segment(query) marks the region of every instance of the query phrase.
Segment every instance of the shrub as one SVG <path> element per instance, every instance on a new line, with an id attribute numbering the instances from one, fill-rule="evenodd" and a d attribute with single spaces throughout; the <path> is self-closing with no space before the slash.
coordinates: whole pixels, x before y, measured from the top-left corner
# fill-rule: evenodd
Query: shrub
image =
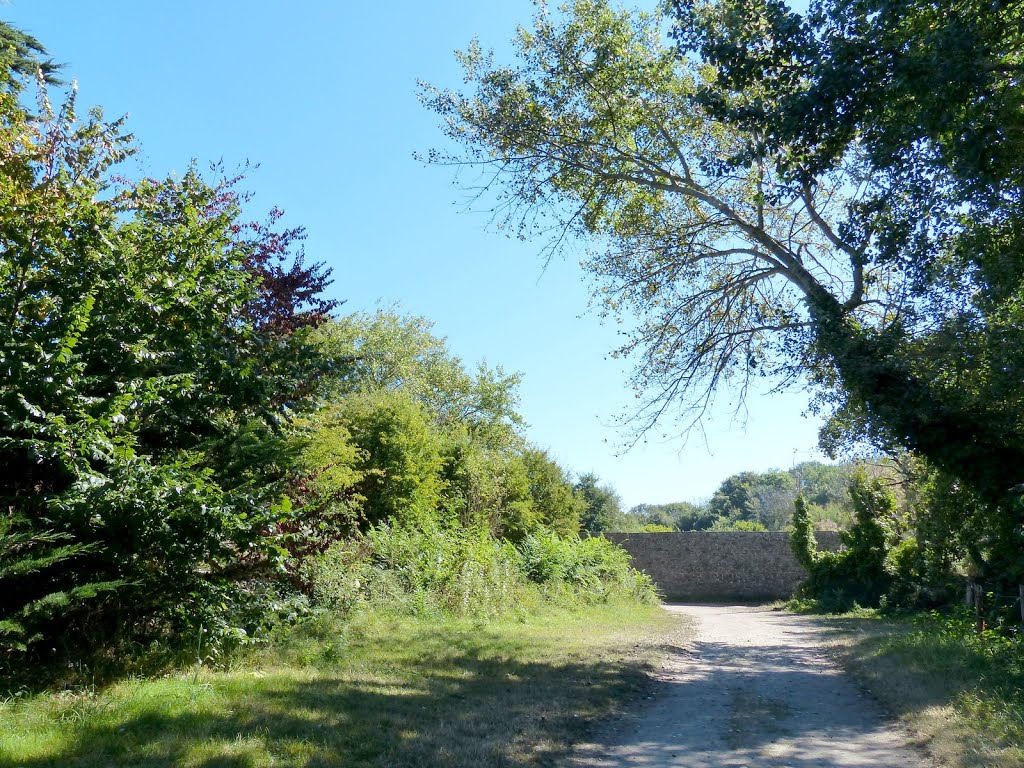
<path id="1" fill-rule="evenodd" d="M 308 560 L 305 575 L 313 585 L 314 604 L 321 608 L 346 612 L 368 605 L 380 610 L 416 613 L 440 613 L 467 616 L 492 616 L 517 612 L 543 601 L 562 603 L 592 603 L 616 600 L 652 602 L 658 597 L 649 578 L 631 568 L 627 552 L 603 538 L 581 539 L 574 537 L 562 539 L 547 531 L 530 534 L 516 546 L 491 536 L 486 528 L 423 530 L 383 524 L 373 528 L 360 538 L 337 544 L 321 556 Z"/>
<path id="2" fill-rule="evenodd" d="M 758 521 L 752 520 L 739 520 L 727 518 L 718 518 L 708 530 L 715 531 L 734 531 L 763 532 L 768 530 L 763 524 Z"/>
<path id="3" fill-rule="evenodd" d="M 319 311 L 330 308 L 315 298 L 325 277 L 287 254 L 301 234 L 248 223 L 243 219 L 243 199 L 230 180 L 207 183 L 193 167 L 179 177 L 128 182 L 114 170 L 134 149 L 120 121 L 104 122 L 98 110 L 79 121 L 72 94 L 56 114 L 41 92 L 39 114 L 27 113 L 14 92 L 0 92 L 0 284 L 0 362 L 0 509 L 5 517 L 0 586 L 0 663 L 16 671 L 46 665 L 63 669 L 102 653 L 111 658 L 144 644 L 191 644 L 201 630 L 212 645 L 235 642 L 276 611 L 276 588 L 263 583 L 280 578 L 280 485 L 292 461 L 283 438 L 287 415 L 302 409 L 308 382 L 321 363 L 303 342 Z"/>
<path id="4" fill-rule="evenodd" d="M 817 552 L 807 504 L 800 496 L 795 503 L 791 541 L 795 556 L 809 574 L 798 592 L 803 597 L 817 599 L 824 609 L 832 611 L 846 611 L 854 606 L 877 607 L 889 588 L 891 577 L 886 568 L 886 542 L 885 531 L 880 522 L 891 517 L 896 509 L 895 497 L 876 479 L 870 481 L 864 473 L 856 473 L 850 484 L 849 491 L 855 514 L 855 523 L 849 530 L 840 532 L 844 549 L 837 552 Z"/>

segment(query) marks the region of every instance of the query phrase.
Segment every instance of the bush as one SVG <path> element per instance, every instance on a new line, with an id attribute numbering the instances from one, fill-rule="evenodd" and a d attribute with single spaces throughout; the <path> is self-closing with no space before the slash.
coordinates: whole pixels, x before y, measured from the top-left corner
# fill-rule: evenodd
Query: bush
<path id="1" fill-rule="evenodd" d="M 310 559 L 305 567 L 305 575 L 312 585 L 314 604 L 320 608 L 349 612 L 366 604 L 380 610 L 420 614 L 440 613 L 467 616 L 489 616 L 505 612 L 525 583 L 516 550 L 510 544 L 491 537 L 484 528 L 425 531 L 409 527 L 384 524 L 370 529 L 363 535 L 335 545 L 321 556 Z"/>
<path id="2" fill-rule="evenodd" d="M 886 569 L 886 542 L 885 531 L 880 522 L 891 517 L 896 507 L 895 497 L 876 479 L 870 480 L 862 473 L 857 473 L 851 482 L 849 490 L 855 513 L 855 523 L 849 530 L 840 532 L 844 548 L 838 552 L 817 552 L 809 511 L 803 498 L 798 496 L 793 515 L 791 540 L 794 553 L 798 561 L 808 572 L 807 578 L 800 588 L 799 596 L 817 600 L 824 610 L 842 612 L 856 606 L 877 607 L 890 586 L 891 576 Z"/>
<path id="3" fill-rule="evenodd" d="M 707 530 L 716 531 L 735 531 L 758 532 L 764 532 L 768 530 L 763 524 L 758 521 L 752 520 L 738 520 L 727 518 L 718 518 L 712 526 Z"/>
<path id="4" fill-rule="evenodd" d="M 305 575 L 313 585 L 314 604 L 321 608 L 348 612 L 367 605 L 385 611 L 450 614 L 462 616 L 492 616 L 517 612 L 545 601 L 559 603 L 591 603 L 623 600 L 653 602 L 658 598 L 649 578 L 631 568 L 627 552 L 603 538 L 560 538 L 548 532 L 530 534 L 517 545 L 491 537 L 486 528 L 422 530 L 383 524 L 368 531 L 364 537 L 339 544 L 307 563 Z"/>
<path id="5" fill-rule="evenodd" d="M 303 343 L 318 311 L 330 308 L 314 298 L 324 283 L 317 267 L 302 267 L 299 253 L 288 268 L 288 251 L 300 234 L 245 222 L 242 196 L 230 180 L 207 183 L 193 167 L 180 177 L 129 182 L 114 170 L 134 149 L 120 122 L 105 123 L 97 110 L 79 121 L 72 94 L 55 115 L 41 92 L 39 114 L 28 113 L 15 93 L 0 89 L 0 226 L 4 240 L 0 253 L 0 356 L 5 372 L 0 379 L 0 614 L 0 674 L 45 666 L 62 670 L 100 655 L 113 659 L 143 645 L 192 645 L 201 632 L 212 646 L 238 642 L 277 611 L 282 556 L 280 526 L 288 512 L 278 502 L 291 459 L 284 437 L 287 416 L 300 410 L 320 360 Z"/>
<path id="6" fill-rule="evenodd" d="M 578 601 L 593 602 L 617 598 L 636 599 L 646 603 L 656 599 L 656 592 L 649 578 L 631 567 L 629 555 L 620 547 L 599 536 L 580 539 L 575 537 L 562 539 L 548 533 L 537 533 L 524 540 L 519 547 L 526 577 L 536 584 L 570 588 Z"/>

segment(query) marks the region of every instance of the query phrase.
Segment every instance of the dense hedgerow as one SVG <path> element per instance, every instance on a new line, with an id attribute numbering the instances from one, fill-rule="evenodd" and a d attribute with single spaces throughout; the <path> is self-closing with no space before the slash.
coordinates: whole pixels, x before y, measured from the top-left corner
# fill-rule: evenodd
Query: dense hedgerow
<path id="1" fill-rule="evenodd" d="M 304 260 L 302 229 L 282 229 L 277 208 L 261 222 L 250 221 L 239 179 L 215 165 L 209 181 L 193 163 L 181 177 L 131 179 L 122 168 L 137 147 L 121 120 L 107 121 L 97 109 L 78 115 L 73 90 L 54 111 L 45 79 L 37 84 L 38 109 L 25 109 L 23 73 L 44 64 L 42 47 L 0 22 L 0 479 L 0 686 L 69 685 L 69 670 L 89 681 L 149 671 L 187 659 L 218 659 L 308 615 L 310 606 L 345 608 L 365 603 L 406 611 L 484 616 L 549 600 L 590 602 L 625 597 L 651 599 L 651 584 L 630 570 L 626 556 L 607 543 L 575 539 L 586 504 L 561 466 L 525 439 L 518 409 L 520 375 L 483 365 L 468 369 L 431 330 L 430 321 L 385 311 L 336 317 L 338 302 L 325 296 L 330 270 Z M 12 64 L 10 40 L 20 41 L 24 66 Z"/>

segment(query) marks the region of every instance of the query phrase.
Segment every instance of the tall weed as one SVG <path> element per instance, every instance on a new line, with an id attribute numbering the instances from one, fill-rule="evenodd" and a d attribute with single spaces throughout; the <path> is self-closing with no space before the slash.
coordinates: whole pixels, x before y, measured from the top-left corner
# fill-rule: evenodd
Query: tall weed
<path id="1" fill-rule="evenodd" d="M 439 614 L 485 618 L 522 612 L 546 602 L 583 605 L 619 600 L 653 603 L 657 596 L 650 579 L 631 568 L 628 553 L 603 538 L 562 538 L 550 533 L 530 534 L 517 545 L 493 537 L 486 528 L 426 530 L 381 524 L 358 538 L 338 544 L 307 564 L 305 578 L 313 585 L 313 603 L 323 609 L 348 612 L 367 605 L 382 611 L 417 614 Z"/>

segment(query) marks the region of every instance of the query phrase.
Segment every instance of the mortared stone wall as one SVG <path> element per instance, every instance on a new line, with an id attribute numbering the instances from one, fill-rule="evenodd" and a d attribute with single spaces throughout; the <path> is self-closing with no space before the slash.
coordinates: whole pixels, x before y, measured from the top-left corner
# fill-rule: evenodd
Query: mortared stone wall
<path id="1" fill-rule="evenodd" d="M 783 532 L 713 531 L 626 533 L 604 533 L 606 538 L 623 546 L 632 557 L 634 567 L 650 575 L 666 600 L 720 601 L 725 600 L 758 601 L 790 598 L 805 575 L 791 551 L 789 534 Z M 841 547 L 837 532 L 819 531 L 816 535 L 819 549 L 835 551 Z"/>

